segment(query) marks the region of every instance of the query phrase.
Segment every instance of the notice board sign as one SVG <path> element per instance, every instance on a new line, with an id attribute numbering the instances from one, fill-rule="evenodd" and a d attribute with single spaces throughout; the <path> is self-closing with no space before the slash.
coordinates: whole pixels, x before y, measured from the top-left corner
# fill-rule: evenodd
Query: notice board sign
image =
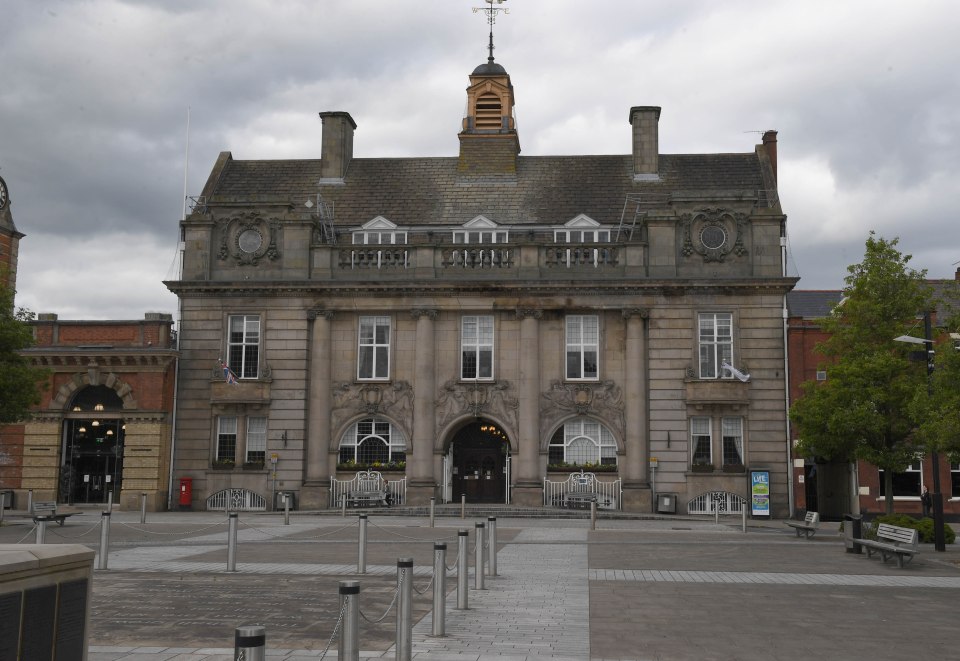
<path id="1" fill-rule="evenodd" d="M 752 516 L 770 516 L 770 475 L 769 471 L 763 470 L 751 470 L 751 512 Z"/>

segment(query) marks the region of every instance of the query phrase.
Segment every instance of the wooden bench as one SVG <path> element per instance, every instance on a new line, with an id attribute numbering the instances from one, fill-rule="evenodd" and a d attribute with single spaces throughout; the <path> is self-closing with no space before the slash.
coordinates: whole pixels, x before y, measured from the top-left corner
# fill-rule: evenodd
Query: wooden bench
<path id="1" fill-rule="evenodd" d="M 785 524 L 795 529 L 798 538 L 802 531 L 808 540 L 818 530 L 820 523 L 819 512 L 811 512 L 807 511 L 803 521 L 785 521 Z"/>
<path id="2" fill-rule="evenodd" d="M 858 543 L 867 549 L 867 554 L 870 558 L 873 552 L 879 552 L 884 562 L 890 557 L 896 556 L 898 567 L 903 568 L 904 564 L 912 559 L 915 554 L 919 552 L 918 545 L 918 533 L 916 529 L 906 528 L 882 523 L 877 527 L 877 540 L 859 539 L 853 539 L 854 543 Z"/>
<path id="3" fill-rule="evenodd" d="M 42 520 L 48 521 L 52 520 L 57 522 L 61 526 L 63 526 L 66 518 L 73 515 L 73 512 L 67 513 L 57 513 L 57 503 L 53 501 L 41 501 L 33 503 L 33 521 L 38 522 Z"/>

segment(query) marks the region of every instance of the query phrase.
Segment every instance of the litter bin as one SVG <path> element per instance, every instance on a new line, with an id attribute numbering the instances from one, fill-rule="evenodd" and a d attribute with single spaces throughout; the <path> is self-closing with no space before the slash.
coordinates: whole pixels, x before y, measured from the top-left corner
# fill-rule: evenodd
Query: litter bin
<path id="1" fill-rule="evenodd" d="M 4 490 L 0 492 L 0 506 L 4 509 L 14 509 L 15 505 L 15 492 L 11 490 Z"/>
<path id="2" fill-rule="evenodd" d="M 857 554 L 862 554 L 862 545 L 853 541 L 856 539 L 862 539 L 862 517 L 859 515 L 845 514 L 843 518 L 844 537 L 846 548 L 846 552 Z"/>
<path id="3" fill-rule="evenodd" d="M 274 511 L 284 511 L 284 495 L 289 499 L 289 509 L 292 511 L 296 509 L 296 504 L 295 493 L 281 491 L 275 493 Z"/>

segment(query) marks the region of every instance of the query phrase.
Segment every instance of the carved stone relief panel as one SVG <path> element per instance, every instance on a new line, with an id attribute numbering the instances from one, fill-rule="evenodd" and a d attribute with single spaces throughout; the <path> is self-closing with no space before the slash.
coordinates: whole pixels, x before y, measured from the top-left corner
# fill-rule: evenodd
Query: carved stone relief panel
<path id="1" fill-rule="evenodd" d="M 331 421 L 333 428 L 338 429 L 349 419 L 359 414 L 380 415 L 389 416 L 400 428 L 408 442 L 412 439 L 413 419 L 413 387 L 406 381 L 396 381 L 391 383 L 361 384 L 342 382 L 332 385 Z"/>
<path id="2" fill-rule="evenodd" d="M 495 416 L 509 426 L 508 433 L 515 434 L 518 427 L 518 419 L 519 401 L 513 393 L 514 387 L 510 382 L 505 380 L 489 383 L 461 383 L 454 379 L 450 379 L 442 386 L 435 402 L 438 429 L 443 429 L 454 419 L 465 414 L 471 414 L 476 417 L 487 416 Z"/>
<path id="3" fill-rule="evenodd" d="M 278 237 L 280 230 L 280 224 L 277 220 L 263 218 L 258 211 L 249 211 L 236 214 L 228 218 L 217 220 L 216 226 L 220 236 L 220 248 L 217 256 L 220 261 L 232 260 L 238 265 L 255 265 L 265 258 L 273 261 L 281 257 L 278 247 Z"/>
<path id="4" fill-rule="evenodd" d="M 747 216 L 742 213 L 720 208 L 705 207 L 693 213 L 683 214 L 680 218 L 683 235 L 682 253 L 686 258 L 696 253 L 703 257 L 704 262 L 723 262 L 727 256 L 732 253 L 739 257 L 745 254 L 744 237 Z"/>
<path id="5" fill-rule="evenodd" d="M 624 403 L 621 388 L 612 379 L 593 383 L 565 383 L 554 379 L 549 390 L 541 394 L 540 418 L 542 428 L 552 428 L 562 419 L 573 414 L 584 416 L 589 415 L 604 422 L 623 438 L 625 431 Z"/>

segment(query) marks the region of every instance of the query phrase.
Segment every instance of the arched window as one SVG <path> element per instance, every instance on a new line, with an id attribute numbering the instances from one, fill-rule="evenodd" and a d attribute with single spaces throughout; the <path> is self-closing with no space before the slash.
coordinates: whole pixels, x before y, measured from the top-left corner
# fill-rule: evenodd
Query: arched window
<path id="1" fill-rule="evenodd" d="M 368 466 L 375 463 L 380 464 L 405 462 L 405 439 L 401 431 L 388 421 L 380 418 L 367 418 L 357 422 L 348 429 L 341 439 L 339 451 L 339 463 L 354 462 L 362 466 Z"/>
<path id="2" fill-rule="evenodd" d="M 557 430 L 550 442 L 548 464 L 559 464 L 563 463 L 581 466 L 587 464 L 617 465 L 616 442 L 610 430 L 599 422 L 588 420 L 575 420 L 567 423 Z"/>

